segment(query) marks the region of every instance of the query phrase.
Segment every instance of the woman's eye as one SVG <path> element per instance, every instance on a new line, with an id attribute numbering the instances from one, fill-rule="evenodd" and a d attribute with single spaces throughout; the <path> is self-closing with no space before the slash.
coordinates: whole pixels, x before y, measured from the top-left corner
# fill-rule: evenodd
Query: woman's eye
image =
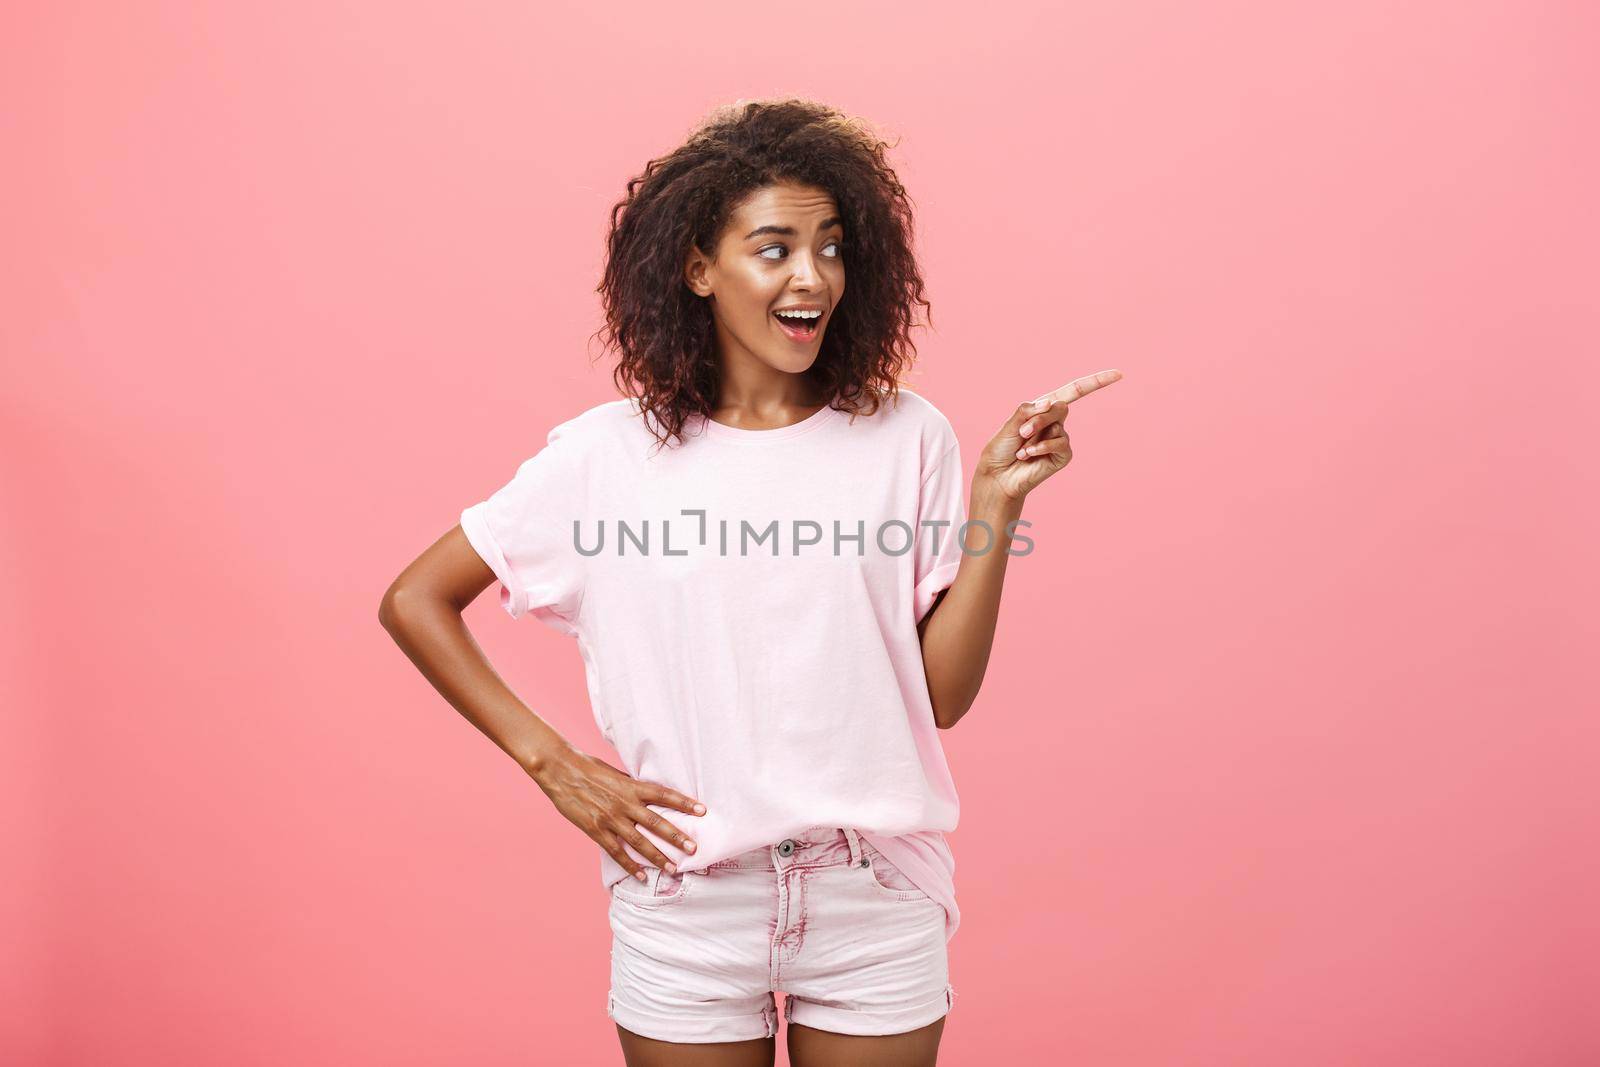
<path id="1" fill-rule="evenodd" d="M 773 245 L 762 249 L 757 253 L 761 258 L 776 259 L 782 258 L 782 255 L 768 256 L 768 252 L 786 254 L 787 250 L 785 246 L 779 245 Z M 842 243 L 836 240 L 828 243 L 825 248 L 831 247 L 836 250 L 829 258 L 839 258 L 842 254 Z"/>

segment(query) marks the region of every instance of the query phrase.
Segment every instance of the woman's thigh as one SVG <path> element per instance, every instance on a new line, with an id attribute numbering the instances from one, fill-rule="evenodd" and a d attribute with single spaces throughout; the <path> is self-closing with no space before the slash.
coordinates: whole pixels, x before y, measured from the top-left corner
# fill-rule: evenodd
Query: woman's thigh
<path id="1" fill-rule="evenodd" d="M 787 1048 L 791 1067 L 935 1067 L 945 1019 L 941 1017 L 930 1024 L 905 1033 L 880 1036 L 860 1036 L 839 1034 L 791 1022 L 787 1026 Z"/>

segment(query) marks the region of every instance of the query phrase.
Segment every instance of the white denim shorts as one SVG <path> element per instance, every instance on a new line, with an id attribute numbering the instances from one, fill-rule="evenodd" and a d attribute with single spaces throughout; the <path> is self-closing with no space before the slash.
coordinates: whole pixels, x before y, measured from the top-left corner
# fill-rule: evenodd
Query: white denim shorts
<path id="1" fill-rule="evenodd" d="M 613 936 L 608 1014 L 622 1028 L 645 1037 L 674 1042 L 718 1042 L 770 1037 L 777 1033 L 776 991 L 786 993 L 784 1015 L 789 1022 L 846 1035 L 887 1035 L 918 1029 L 948 1014 L 956 993 L 949 981 L 945 908 L 919 889 L 852 828 L 818 827 L 694 871 L 670 874 L 649 866 L 647 884 L 627 877 L 612 885 L 609 918 Z"/>

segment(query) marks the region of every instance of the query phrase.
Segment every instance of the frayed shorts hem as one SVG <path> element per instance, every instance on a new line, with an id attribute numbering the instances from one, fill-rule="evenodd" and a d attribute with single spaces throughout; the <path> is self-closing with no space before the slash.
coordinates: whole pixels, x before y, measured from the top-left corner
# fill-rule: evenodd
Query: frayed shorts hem
<path id="1" fill-rule="evenodd" d="M 759 1014 L 735 1015 L 701 1018 L 666 1016 L 638 1009 L 619 1002 L 613 992 L 608 998 L 608 1016 L 625 1029 L 642 1037 L 677 1043 L 703 1043 L 741 1041 L 775 1036 L 777 1032 L 777 1018 L 775 1002 L 770 1004 Z"/>
<path id="2" fill-rule="evenodd" d="M 885 1010 L 850 1009 L 821 1004 L 791 995 L 785 996 L 784 1017 L 789 1023 L 850 1036 L 886 1036 L 917 1030 L 944 1017 L 952 1010 L 955 991 L 949 984 L 937 998 L 916 1005 Z M 700 1019 L 664 1016 L 619 1003 L 613 992 L 608 998 L 608 1016 L 621 1027 L 642 1037 L 677 1043 L 732 1042 L 774 1037 L 778 1032 L 775 1006 L 769 1006 L 759 1014 L 715 1017 Z"/>
<path id="3" fill-rule="evenodd" d="M 884 1010 L 870 1010 L 842 1008 L 791 996 L 786 998 L 784 1016 L 788 1022 L 824 1031 L 853 1036 L 884 1036 L 908 1032 L 928 1025 L 947 1015 L 953 1006 L 954 988 L 948 984 L 938 997 L 919 1004 Z"/>

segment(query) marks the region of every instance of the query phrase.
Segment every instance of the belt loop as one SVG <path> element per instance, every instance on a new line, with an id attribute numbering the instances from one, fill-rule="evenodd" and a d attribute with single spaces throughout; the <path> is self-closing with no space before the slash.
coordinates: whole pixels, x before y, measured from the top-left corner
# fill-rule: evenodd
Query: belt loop
<path id="1" fill-rule="evenodd" d="M 844 827 L 844 831 L 850 847 L 851 867 L 857 867 L 862 865 L 863 851 L 859 834 L 854 828 Z"/>

